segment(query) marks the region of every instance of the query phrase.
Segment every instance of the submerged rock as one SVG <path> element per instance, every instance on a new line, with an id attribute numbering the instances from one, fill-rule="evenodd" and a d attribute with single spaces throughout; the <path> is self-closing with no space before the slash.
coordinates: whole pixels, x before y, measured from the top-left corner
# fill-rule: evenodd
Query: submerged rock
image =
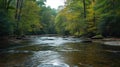
<path id="1" fill-rule="evenodd" d="M 101 39 L 105 38 L 101 35 L 98 35 L 91 37 L 91 39 Z"/>
<path id="2" fill-rule="evenodd" d="M 58 65 L 50 64 L 41 64 L 36 67 L 69 67 L 69 65 L 65 64 L 56 64 Z"/>
<path id="3" fill-rule="evenodd" d="M 92 42 L 92 40 L 88 38 L 84 38 L 84 39 L 80 41 L 83 43 L 87 43 Z"/>
<path id="4" fill-rule="evenodd" d="M 109 42 L 104 42 L 104 44 L 114 46 L 120 46 L 120 41 L 107 41 Z"/>

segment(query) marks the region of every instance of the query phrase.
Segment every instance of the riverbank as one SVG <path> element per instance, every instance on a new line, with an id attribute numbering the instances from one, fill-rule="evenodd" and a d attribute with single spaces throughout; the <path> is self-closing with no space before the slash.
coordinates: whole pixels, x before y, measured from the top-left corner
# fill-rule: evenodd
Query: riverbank
<path id="1" fill-rule="evenodd" d="M 22 38 L 22 39 L 18 39 L 18 38 L 14 36 L 10 37 L 9 36 L 7 37 L 1 37 L 0 40 L 0 50 L 8 48 L 14 46 L 19 46 L 21 42 L 25 41 L 25 39 L 23 38 L 27 38 L 26 37 Z M 29 37 L 29 39 L 30 39 L 30 38 Z"/>
<path id="2" fill-rule="evenodd" d="M 102 38 L 98 39 L 100 38 L 95 39 L 91 38 L 87 38 L 83 39 L 85 38 L 79 38 L 84 41 L 85 40 L 87 42 L 92 42 L 104 44 L 111 45 L 115 45 L 118 46 L 116 45 L 120 46 L 120 38 Z M 26 36 L 19 38 L 14 38 L 9 40 L 12 42 L 17 43 L 21 42 L 25 40 L 30 40 L 31 38 L 42 37 L 43 36 L 48 37 L 52 37 L 56 36 L 56 37 L 69 38 L 69 37 L 72 38 L 77 38 L 73 36 L 67 36 L 53 35 L 33 35 L 31 36 Z"/>
<path id="3" fill-rule="evenodd" d="M 100 43 L 108 45 L 116 46 L 120 46 L 120 38 L 105 38 L 101 39 L 92 39 L 92 42 Z"/>
<path id="4" fill-rule="evenodd" d="M 57 36 L 55 37 L 69 38 L 69 37 L 74 38 L 74 36 L 60 36 L 56 35 L 58 36 L 54 35 L 32 35 L 30 36 L 31 35 L 27 36 L 15 37 L 5 37 L 4 39 L 0 39 L 0 49 L 2 49 L 13 46 L 19 46 L 19 42 L 20 44 L 21 42 L 29 40 L 33 38 L 45 36 L 52 37 Z M 85 38 L 80 38 L 81 40 L 81 42 L 85 43 L 89 43 L 93 42 L 98 43 L 109 45 L 118 46 L 120 46 L 120 38 L 107 38 L 99 39 Z"/>

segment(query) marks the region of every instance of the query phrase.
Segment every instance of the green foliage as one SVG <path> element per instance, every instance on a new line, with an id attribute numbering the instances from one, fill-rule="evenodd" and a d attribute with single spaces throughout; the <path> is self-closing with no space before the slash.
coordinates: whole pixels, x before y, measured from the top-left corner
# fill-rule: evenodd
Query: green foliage
<path id="1" fill-rule="evenodd" d="M 40 30 L 41 26 L 42 27 L 39 20 L 40 16 L 39 15 L 40 8 L 39 7 L 36 3 L 36 1 L 31 1 L 33 0 L 28 1 L 28 0 L 23 2 L 25 3 L 21 5 L 23 5 L 19 18 L 21 20 L 16 20 L 15 18 L 16 8 L 15 10 L 16 6 L 16 0 L 7 0 L 5 1 L 0 1 L 0 35 L 8 35 L 12 34 L 11 35 L 19 33 L 21 35 L 25 34 L 29 32 L 35 32 L 36 30 Z M 17 24 L 18 22 L 18 26 Z"/>
<path id="2" fill-rule="evenodd" d="M 107 0 L 101 1 L 103 0 L 97 0 L 96 7 L 96 12 L 100 14 L 100 16 L 98 16 L 102 19 L 99 19 L 98 23 L 99 21 L 99 26 L 100 28 L 99 29 L 102 35 L 107 36 L 105 37 L 110 36 L 118 37 L 119 36 L 120 38 L 120 30 L 119 29 L 120 25 L 119 20 L 120 22 L 120 8 L 119 3 L 120 1 L 118 0 Z"/>
<path id="3" fill-rule="evenodd" d="M 107 37 L 108 36 L 120 37 L 120 31 L 119 29 L 120 25 L 119 20 L 120 22 L 120 4 L 119 6 L 120 0 L 66 0 L 66 2 L 65 6 L 59 7 L 59 8 L 58 12 L 50 7 L 45 5 L 46 0 L 23 0 L 24 2 L 19 5 L 19 7 L 17 7 L 17 3 L 21 1 L 22 2 L 22 0 L 19 1 L 17 0 L 0 0 L 0 36 L 7 35 L 14 35 L 34 34 L 54 34 L 57 32 L 58 34 L 67 35 L 73 35 L 78 36 L 85 35 L 88 37 L 92 37 L 96 35 L 102 35 Z"/>
<path id="4" fill-rule="evenodd" d="M 98 33 L 97 30 L 97 20 L 98 20 L 95 9 L 94 9 L 96 1 L 95 3 L 95 0 L 91 0 L 88 4 L 87 7 L 87 11 L 86 24 L 87 25 L 86 28 L 86 34 L 90 35 L 87 37 L 91 37 L 97 34 Z"/>
<path id="5" fill-rule="evenodd" d="M 45 2 L 47 1 L 45 0 L 23 0 L 23 2 L 22 4 L 22 0 L 0 0 L 0 33 L 1 37 L 4 33 L 4 35 L 18 35 L 33 34 L 49 34 L 56 33 L 54 23 L 54 19 L 56 15 L 56 10 L 54 9 L 49 8 L 51 7 L 46 7 Z"/>
<path id="6" fill-rule="evenodd" d="M 101 34 L 105 36 L 120 36 L 120 34 L 118 33 L 120 33 L 119 29 L 120 25 L 119 23 L 120 19 L 119 21 L 120 13 L 120 7 L 119 3 L 120 1 L 118 0 L 89 0 L 91 1 L 83 0 L 66 0 L 66 4 L 63 9 L 59 12 L 56 18 L 56 26 L 58 33 L 66 31 L 69 31 L 70 34 L 79 36 L 81 35 L 85 35 L 89 37 L 90 37 Z"/>
<path id="7" fill-rule="evenodd" d="M 8 35 L 9 30 L 10 32 L 9 27 L 10 25 L 8 20 L 7 19 L 6 14 L 4 12 L 0 11 L 0 34 L 1 36 L 6 35 Z"/>
<path id="8" fill-rule="evenodd" d="M 9 4 L 13 1 L 9 0 L 3 0 L 5 1 L 1 0 L 0 3 L 0 36 L 10 35 L 8 34 L 10 34 L 12 30 L 11 29 L 12 25 L 11 20 L 12 18 L 9 16 L 12 15 L 7 12 L 10 11 L 11 8 L 10 7 L 11 5 Z"/>
<path id="9" fill-rule="evenodd" d="M 46 0 L 37 0 L 37 4 L 41 7 L 46 5 L 45 4 Z"/>
<path id="10" fill-rule="evenodd" d="M 101 24 L 100 27 L 100 28 L 102 35 L 107 37 L 108 36 L 120 37 L 120 30 L 119 29 L 120 25 L 120 21 L 119 23 L 120 19 L 120 16 L 107 16 L 109 17 L 105 17 L 105 19 L 103 19 Z"/>
<path id="11" fill-rule="evenodd" d="M 43 29 L 42 34 L 55 34 L 57 32 L 55 30 L 54 19 L 56 15 L 56 10 L 49 7 L 42 6 L 41 8 L 42 8 L 40 12 L 41 20 L 40 20 L 43 26 L 42 31 Z"/>
<path id="12" fill-rule="evenodd" d="M 25 1 L 24 7 L 23 7 L 21 15 L 21 20 L 19 22 L 19 27 L 21 34 L 24 34 L 24 32 L 33 32 L 36 33 L 34 32 L 41 29 L 39 28 L 43 28 L 42 27 L 39 20 L 40 20 L 39 17 L 40 19 L 39 13 L 40 9 L 36 3 L 37 2 L 31 1 Z M 31 9 L 32 9 L 32 10 L 31 11 Z"/>
<path id="13" fill-rule="evenodd" d="M 73 35 L 77 35 L 78 36 L 82 34 L 83 34 L 84 28 L 86 28 L 82 26 L 85 26 L 84 21 L 84 15 L 83 14 L 84 12 L 80 10 L 83 10 L 83 5 L 81 5 L 82 3 L 82 1 L 74 0 L 75 1 L 67 0 L 66 5 L 66 7 L 61 10 L 56 18 L 57 31 L 61 32 L 59 31 L 63 32 L 67 31 L 69 33 Z"/>
<path id="14" fill-rule="evenodd" d="M 56 28 L 55 26 L 57 32 L 60 34 L 64 35 L 65 33 L 65 22 L 66 18 L 65 17 L 62 13 L 62 12 L 58 14 L 55 19 L 55 24 Z"/>

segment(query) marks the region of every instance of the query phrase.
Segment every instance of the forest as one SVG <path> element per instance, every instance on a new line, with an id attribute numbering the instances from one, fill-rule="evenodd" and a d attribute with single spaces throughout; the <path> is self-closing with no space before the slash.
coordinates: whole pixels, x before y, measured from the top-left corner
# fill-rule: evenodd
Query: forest
<path id="1" fill-rule="evenodd" d="M 0 0 L 0 67 L 120 67 L 120 0 L 49 0 L 53 3 L 52 4 L 56 5 L 55 3 L 60 1 L 60 2 L 64 1 L 64 5 L 62 5 L 57 8 L 52 8 L 49 4 L 49 7 L 47 4 L 48 0 L 5 0 Z"/>
<path id="2" fill-rule="evenodd" d="M 0 0 L 0 37 L 8 36 L 12 36 L 31 35 L 53 34 L 66 35 L 70 35 L 79 37 L 82 36 L 91 37 L 95 36 L 102 37 L 120 37 L 120 29 L 119 31 L 120 25 L 120 3 L 119 5 L 120 0 L 66 0 L 64 6 L 59 6 L 59 8 L 58 9 L 54 9 L 50 7 L 45 5 L 46 0 Z"/>

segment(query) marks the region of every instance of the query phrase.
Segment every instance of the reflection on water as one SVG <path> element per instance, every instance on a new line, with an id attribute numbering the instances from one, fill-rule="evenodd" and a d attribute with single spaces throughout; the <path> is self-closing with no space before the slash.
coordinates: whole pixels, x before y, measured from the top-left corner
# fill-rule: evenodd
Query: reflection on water
<path id="1" fill-rule="evenodd" d="M 120 67 L 120 47 L 118 46 L 112 46 L 104 45 L 96 43 L 80 43 L 81 40 L 79 38 L 75 38 L 67 37 L 69 38 L 55 37 L 36 37 L 29 41 L 23 43 L 19 43 L 23 46 L 20 46 L 12 47 L 6 50 L 0 52 L 0 67 Z"/>

